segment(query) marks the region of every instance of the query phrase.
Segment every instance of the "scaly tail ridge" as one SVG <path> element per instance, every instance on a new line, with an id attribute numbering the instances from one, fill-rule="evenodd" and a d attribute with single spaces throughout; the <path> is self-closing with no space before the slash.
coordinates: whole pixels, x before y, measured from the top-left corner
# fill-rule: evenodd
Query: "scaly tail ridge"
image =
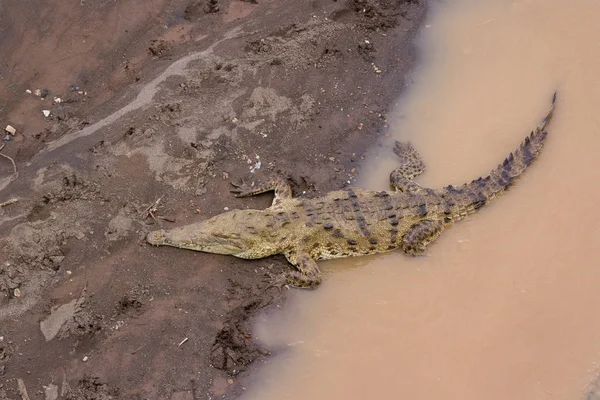
<path id="1" fill-rule="evenodd" d="M 553 96 L 551 106 L 547 114 L 538 127 L 529 135 L 525 139 L 515 151 L 511 153 L 502 163 L 487 176 L 479 178 L 458 188 L 450 186 L 443 189 L 445 197 L 456 198 L 455 204 L 461 209 L 460 215 L 469 214 L 477 210 L 494 198 L 501 192 L 511 185 L 513 181 L 523 173 L 527 168 L 537 157 L 544 143 L 547 133 L 545 129 L 551 120 L 554 112 L 557 93 L 555 92 Z"/>

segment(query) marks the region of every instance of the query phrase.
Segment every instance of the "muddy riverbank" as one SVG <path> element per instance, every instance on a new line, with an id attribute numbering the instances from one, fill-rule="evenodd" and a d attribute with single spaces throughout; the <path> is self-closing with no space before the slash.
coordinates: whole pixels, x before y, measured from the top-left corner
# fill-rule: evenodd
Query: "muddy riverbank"
<path id="1" fill-rule="evenodd" d="M 17 176 L 9 160 L 0 159 L 0 203 L 15 198 L 19 201 L 0 207 L 0 398 L 19 398 L 17 379 L 21 379 L 32 399 L 45 398 L 56 391 L 63 399 L 166 398 L 176 399 L 233 398 L 243 392 L 244 372 L 252 362 L 269 354 L 253 342 L 248 319 L 263 307 L 283 305 L 286 293 L 264 289 L 269 276 L 287 267 L 284 257 L 275 257 L 254 262 L 165 248 L 152 248 L 143 243 L 145 233 L 158 227 L 171 227 L 210 217 L 228 208 L 262 208 L 269 204 L 270 196 L 238 200 L 229 194 L 229 181 L 241 177 L 251 181 L 276 173 L 289 179 L 297 196 L 313 196 L 354 183 L 360 175 L 362 161 L 386 133 L 388 112 L 393 106 L 415 61 L 413 39 L 425 15 L 425 2 L 374 0 L 324 1 L 150 1 L 141 6 L 136 2 L 34 1 L 0 5 L 0 48 L 3 58 L 0 68 L 0 124 L 14 126 L 17 132 L 1 151 L 16 162 Z M 36 88 L 49 91 L 45 97 L 35 95 Z"/>

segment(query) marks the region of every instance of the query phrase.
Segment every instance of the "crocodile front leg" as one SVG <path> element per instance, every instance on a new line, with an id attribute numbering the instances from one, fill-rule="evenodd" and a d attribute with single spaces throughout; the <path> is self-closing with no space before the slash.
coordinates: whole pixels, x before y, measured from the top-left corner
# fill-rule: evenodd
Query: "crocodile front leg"
<path id="1" fill-rule="evenodd" d="M 403 143 L 396 140 L 394 148 L 394 152 L 400 159 L 401 165 L 394 170 L 390 175 L 390 185 L 393 191 L 412 192 L 417 192 L 423 189 L 419 184 L 412 181 L 426 170 L 425 165 L 417 151 L 408 143 Z"/>
<path id="2" fill-rule="evenodd" d="M 297 253 L 288 252 L 285 255 L 288 260 L 297 270 L 287 272 L 284 276 L 285 282 L 282 283 L 292 286 L 302 288 L 314 289 L 321 283 L 322 279 L 321 273 L 314 259 L 311 258 L 308 253 L 303 252 Z"/>
<path id="3" fill-rule="evenodd" d="M 422 254 L 428 245 L 434 241 L 444 230 L 444 225 L 442 221 L 436 220 L 425 220 L 419 222 L 411 227 L 402 238 L 401 248 L 406 254 L 413 255 Z"/>
<path id="4" fill-rule="evenodd" d="M 275 205 L 279 203 L 284 199 L 288 199 L 292 198 L 292 191 L 288 182 L 280 177 L 273 177 L 267 181 L 259 183 L 255 186 L 251 186 L 247 184 L 242 180 L 241 184 L 237 184 L 231 181 L 231 185 L 235 187 L 235 189 L 230 191 L 236 195 L 234 196 L 240 198 L 243 197 L 248 197 L 270 191 L 274 191 L 275 195 L 272 205 Z"/>

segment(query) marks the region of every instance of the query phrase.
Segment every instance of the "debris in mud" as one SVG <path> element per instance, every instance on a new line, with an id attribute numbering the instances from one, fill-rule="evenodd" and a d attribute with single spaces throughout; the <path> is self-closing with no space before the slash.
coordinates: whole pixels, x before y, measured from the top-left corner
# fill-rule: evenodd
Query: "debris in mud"
<path id="1" fill-rule="evenodd" d="M 49 117 L 51 113 L 51 111 L 49 110 L 42 110 L 42 113 L 45 117 Z"/>
<path id="2" fill-rule="evenodd" d="M 203 8 L 203 2 L 198 0 L 194 0 L 189 4 L 187 5 L 184 11 L 184 19 L 190 21 L 192 21 L 198 18 L 201 14 L 201 12 Z"/>
<path id="3" fill-rule="evenodd" d="M 270 52 L 272 49 L 272 44 L 268 43 L 267 39 L 262 38 L 260 39 L 253 40 L 248 42 L 246 46 L 246 51 L 249 52 L 256 53 L 254 54 L 266 53 Z"/>
<path id="4" fill-rule="evenodd" d="M 145 209 L 143 213 L 142 214 L 142 218 L 145 220 L 150 217 L 152 217 L 152 219 L 156 221 L 155 213 L 157 212 L 159 203 L 160 203 L 162 199 L 161 195 L 155 202 Z"/>
<path id="5" fill-rule="evenodd" d="M 64 304 L 53 310 L 48 317 L 40 322 L 40 329 L 47 342 L 57 336 L 60 330 L 68 321 L 74 317 L 79 299 L 74 299 L 68 303 Z"/>
<path id="6" fill-rule="evenodd" d="M 24 381 L 21 379 L 17 379 L 17 387 L 22 400 L 30 400 Z"/>
<path id="7" fill-rule="evenodd" d="M 148 49 L 151 55 L 154 57 L 162 59 L 167 58 L 173 55 L 173 45 L 165 40 L 161 39 L 155 39 L 151 41 L 151 44 Z"/>
<path id="8" fill-rule="evenodd" d="M 78 382 L 75 388 L 70 388 L 64 395 L 64 400 L 111 400 L 117 398 L 120 392 L 118 389 L 112 389 L 98 377 L 94 377 L 86 375 Z"/>
<path id="9" fill-rule="evenodd" d="M 59 389 L 58 385 L 52 384 L 50 384 L 46 386 L 42 386 L 44 387 L 44 392 L 45 400 L 57 400 L 59 396 L 59 394 L 58 389 Z"/>
<path id="10" fill-rule="evenodd" d="M 13 167 L 13 175 L 11 179 L 11 180 L 15 180 L 18 176 L 18 174 L 16 164 L 13 158 L 1 152 L 4 148 L 6 145 L 6 143 L 2 143 L 4 144 L 0 145 L 0 157 L 2 157 L 10 161 Z M 9 137 L 8 134 L 7 137 Z"/>
<path id="11" fill-rule="evenodd" d="M 207 13 L 215 13 L 219 11 L 218 0 L 207 0 L 204 8 L 204 12 Z"/>
<path id="12" fill-rule="evenodd" d="M 355 12 L 359 14 L 362 18 L 362 24 L 364 28 L 371 30 L 381 30 L 385 31 L 392 28 L 396 27 L 398 23 L 398 17 L 405 17 L 407 12 L 399 8 L 397 3 L 403 4 L 412 3 L 417 3 L 419 0 L 402 0 L 395 2 L 387 0 L 351 0 L 351 4 Z"/>
<path id="13" fill-rule="evenodd" d="M 86 289 L 84 289 L 80 297 L 60 306 L 53 310 L 49 316 L 40 322 L 40 329 L 47 342 L 57 337 L 61 339 L 74 335 L 77 336 L 92 335 L 101 330 L 102 317 L 95 316 L 88 310 L 89 302 L 86 293 Z"/>
<path id="14" fill-rule="evenodd" d="M 51 92 L 47 89 L 36 89 L 34 92 L 35 95 L 42 98 L 43 99 L 47 97 L 50 93 Z"/>
<path id="15" fill-rule="evenodd" d="M 256 155 L 255 157 L 256 161 L 254 161 L 250 158 L 247 158 L 247 163 L 251 165 L 250 166 L 249 168 L 251 173 L 255 173 L 255 171 L 261 168 L 262 164 L 261 159 L 260 161 L 260 156 Z"/>
<path id="16" fill-rule="evenodd" d="M 358 53 L 362 56 L 365 61 L 372 62 L 374 59 L 375 46 L 368 40 L 365 40 L 365 41 L 359 44 L 358 47 Z"/>
<path id="17" fill-rule="evenodd" d="M 16 130 L 13 126 L 9 125 L 8 124 L 5 128 L 5 132 L 13 136 L 15 136 L 17 131 Z"/>

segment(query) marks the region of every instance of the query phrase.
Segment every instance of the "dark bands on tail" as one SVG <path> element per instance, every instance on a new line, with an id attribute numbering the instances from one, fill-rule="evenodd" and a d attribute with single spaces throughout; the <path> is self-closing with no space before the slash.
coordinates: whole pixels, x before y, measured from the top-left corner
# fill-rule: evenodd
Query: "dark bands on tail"
<path id="1" fill-rule="evenodd" d="M 492 199 L 499 193 L 507 188 L 537 157 L 544 143 L 547 133 L 545 129 L 551 120 L 554 111 L 557 93 L 555 92 L 553 96 L 551 106 L 546 116 L 531 134 L 527 136 L 517 149 L 510 154 L 503 162 L 486 177 L 479 178 L 459 188 L 449 187 L 444 188 L 444 192 L 448 193 L 452 192 L 459 195 L 460 199 L 460 206 L 467 208 L 467 213 L 475 211 Z"/>

